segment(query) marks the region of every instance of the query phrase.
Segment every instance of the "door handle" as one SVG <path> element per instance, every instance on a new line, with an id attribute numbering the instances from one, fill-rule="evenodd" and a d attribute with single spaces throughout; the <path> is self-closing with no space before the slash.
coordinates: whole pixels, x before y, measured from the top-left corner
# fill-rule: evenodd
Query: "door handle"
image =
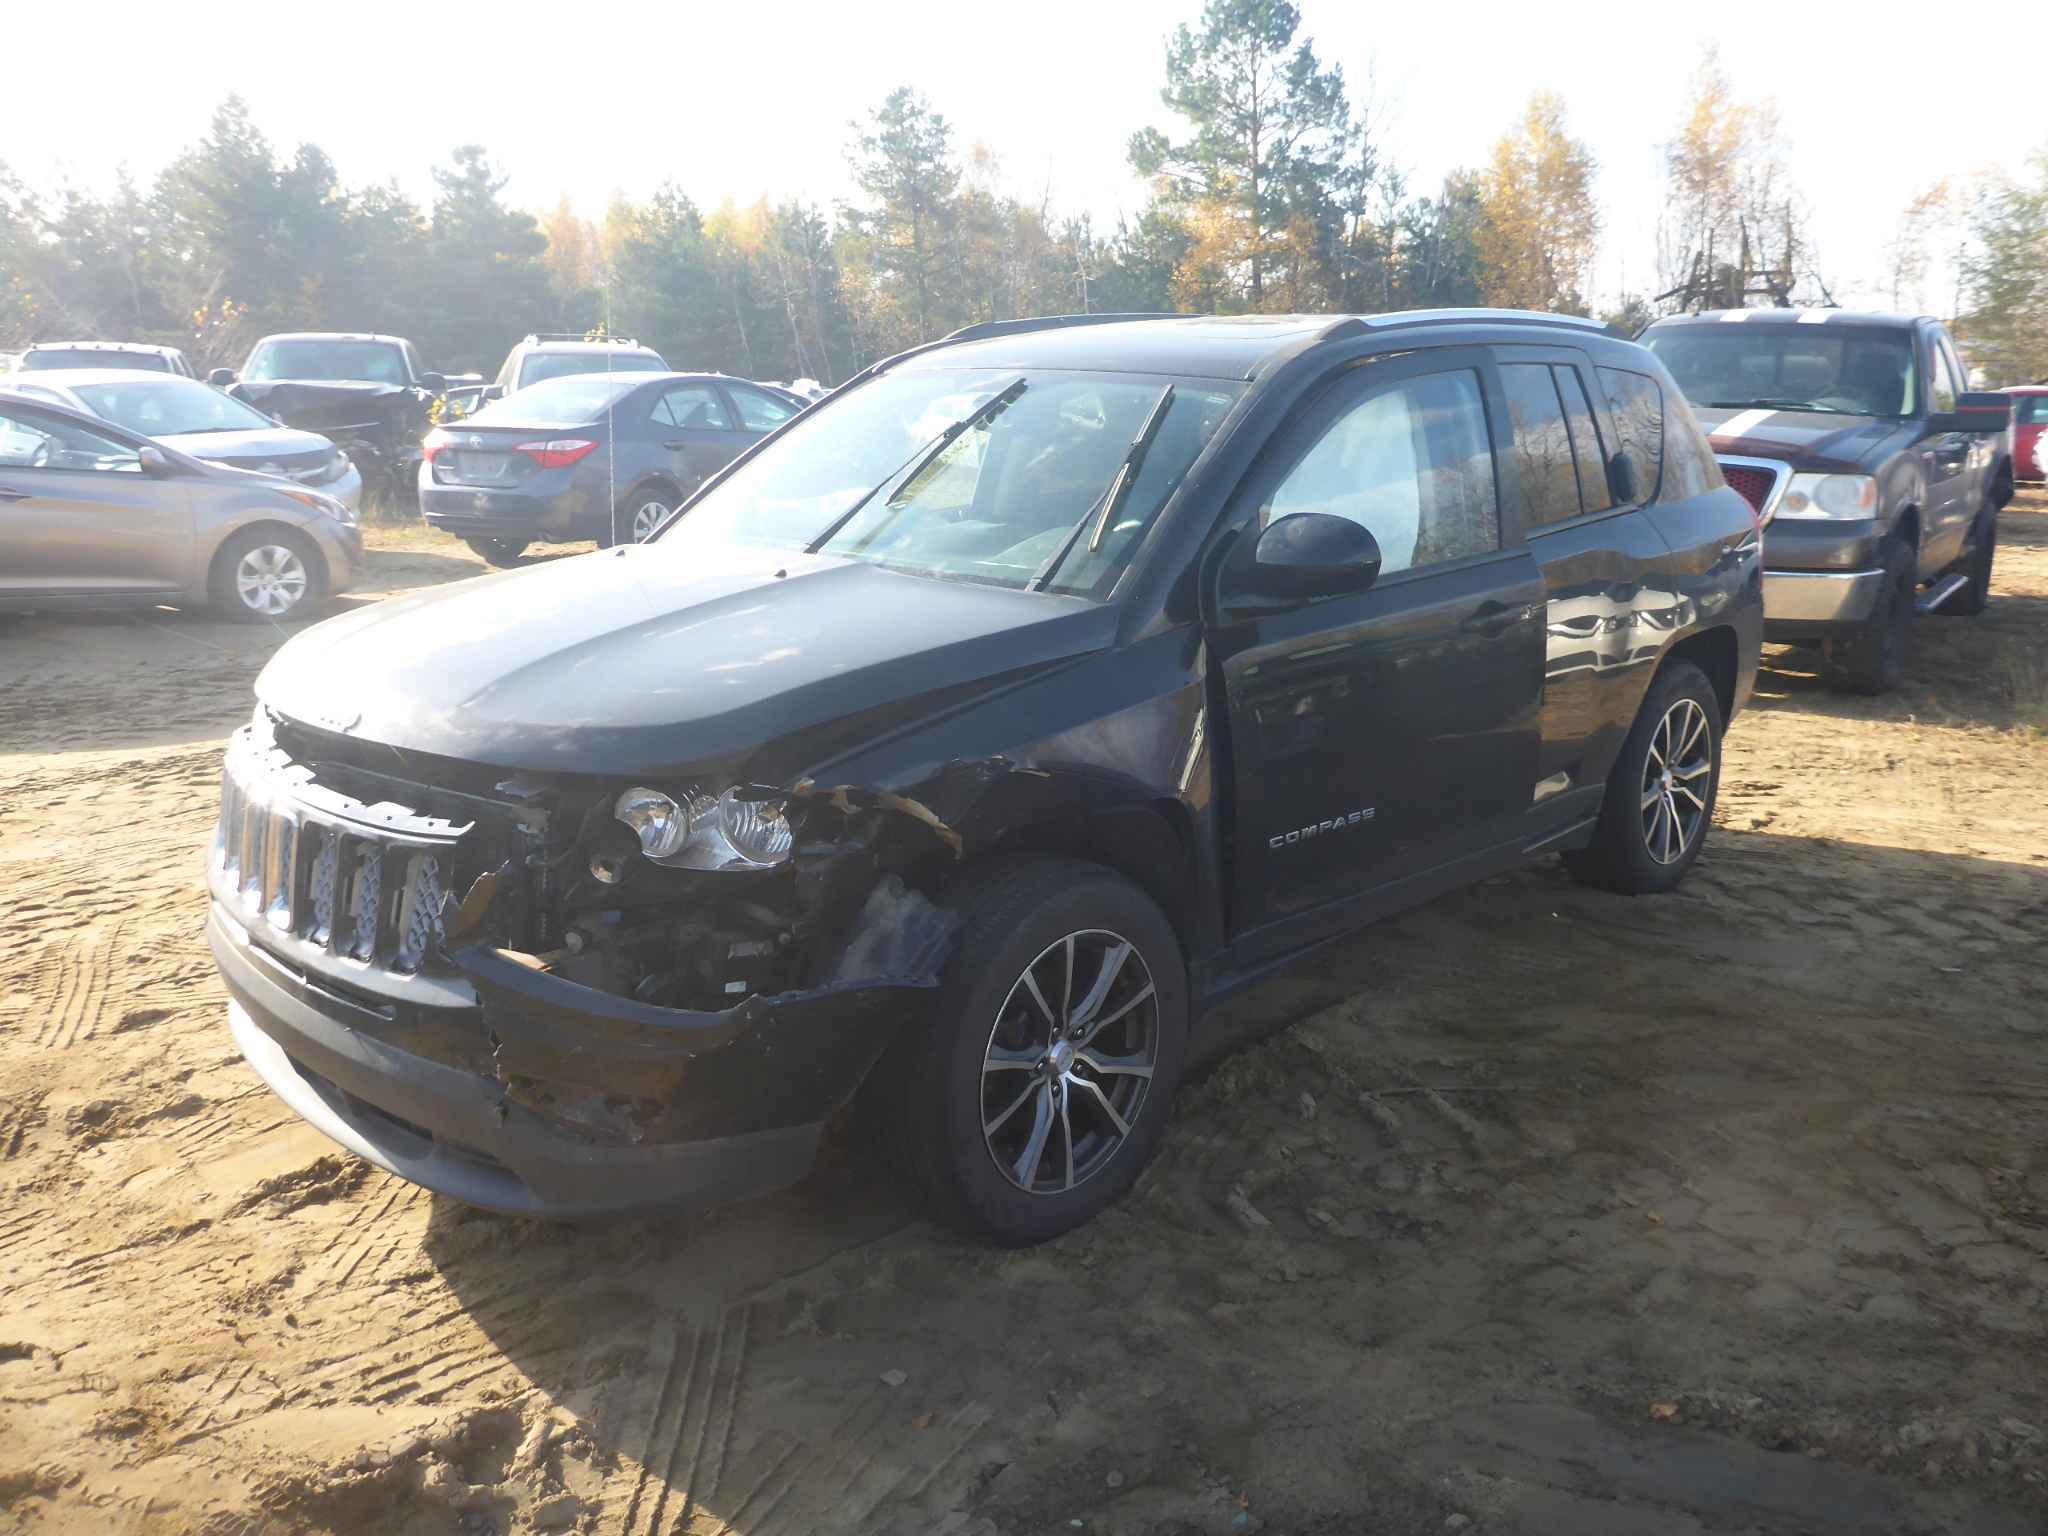
<path id="1" fill-rule="evenodd" d="M 1488 600 L 1462 620 L 1459 626 L 1462 632 L 1484 636 L 1496 635 L 1527 615 L 1529 611 L 1526 606 L 1511 606 L 1496 600 Z"/>
<path id="2" fill-rule="evenodd" d="M 18 491 L 8 487 L 0 486 L 0 503 L 13 503 L 32 499 L 31 493 Z"/>
<path id="3" fill-rule="evenodd" d="M 678 451 L 687 449 L 690 445 L 688 440 L 664 440 L 661 445 L 665 450 Z"/>

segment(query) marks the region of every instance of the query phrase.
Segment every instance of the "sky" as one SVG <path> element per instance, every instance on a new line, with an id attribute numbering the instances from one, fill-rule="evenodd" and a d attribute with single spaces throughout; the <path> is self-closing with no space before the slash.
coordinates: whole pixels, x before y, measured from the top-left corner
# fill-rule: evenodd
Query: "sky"
<path id="1" fill-rule="evenodd" d="M 202 133 L 219 98 L 238 91 L 281 151 L 307 140 L 324 147 L 348 184 L 393 180 L 424 201 L 430 168 L 458 143 L 483 143 L 509 181 L 506 197 L 539 212 L 564 197 L 593 217 L 617 194 L 641 198 L 670 178 L 704 208 L 765 195 L 833 204 L 854 194 L 845 156 L 849 127 L 898 85 L 913 85 L 954 125 L 958 146 L 986 145 L 1007 191 L 1109 224 L 1142 206 L 1146 192 L 1124 162 L 1127 137 L 1146 124 L 1174 127 L 1159 98 L 1166 35 L 1198 12 L 1200 0 L 1049 0 L 1009 8 L 930 0 L 665 4 L 426 6 L 355 0 L 341 25 L 285 24 L 300 8 L 205 0 L 135 16 L 23 6 L 4 28 L 12 67 L 0 92 L 0 160 L 34 185 L 110 186 L 118 166 L 145 180 Z M 1459 166 L 1478 166 L 1533 90 L 1559 92 L 1573 132 L 1594 151 L 1605 228 L 1595 296 L 1652 288 L 1663 157 L 1703 51 L 1716 46 L 1738 96 L 1776 98 L 1793 176 L 1811 208 L 1821 271 L 1841 303 L 1889 306 L 1886 246 L 1909 199 L 1944 176 L 2020 168 L 2029 152 L 2048 145 L 2048 65 L 2040 50 L 2000 47 L 1994 22 L 1975 45 L 1951 39 L 1928 58 L 1904 40 L 1926 35 L 1902 6 L 1835 11 L 1823 45 L 1770 36 L 1753 11 L 1719 28 L 1681 7 L 1637 4 L 1402 6 L 1299 0 L 1305 34 L 1374 116 L 1385 153 L 1419 191 Z M 120 46 L 80 48 L 80 26 L 112 25 Z M 1920 303 L 1947 312 L 1939 271 Z"/>

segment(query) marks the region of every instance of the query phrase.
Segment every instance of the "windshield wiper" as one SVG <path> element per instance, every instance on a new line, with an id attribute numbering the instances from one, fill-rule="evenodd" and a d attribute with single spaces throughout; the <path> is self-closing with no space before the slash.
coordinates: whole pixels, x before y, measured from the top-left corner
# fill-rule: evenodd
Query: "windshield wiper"
<path id="1" fill-rule="evenodd" d="M 1097 552 L 1116 512 L 1133 484 L 1169 410 L 1175 394 L 1174 386 L 1166 385 L 1138 431 L 1101 499 L 1089 507 L 1054 554 L 1033 577 L 1030 590 L 1040 590 L 1071 552 L 1082 531 L 1094 520 L 1094 527 L 1088 546 L 1090 554 Z"/>
<path id="2" fill-rule="evenodd" d="M 1028 388 L 1027 379 L 1019 377 L 983 402 L 967 415 L 950 424 L 913 454 L 905 463 L 863 494 L 806 547 L 806 553 L 817 553 L 834 537 L 880 492 L 891 487 L 907 487 L 961 434 L 992 413 L 1008 406 Z M 896 504 L 893 495 L 889 504 Z"/>

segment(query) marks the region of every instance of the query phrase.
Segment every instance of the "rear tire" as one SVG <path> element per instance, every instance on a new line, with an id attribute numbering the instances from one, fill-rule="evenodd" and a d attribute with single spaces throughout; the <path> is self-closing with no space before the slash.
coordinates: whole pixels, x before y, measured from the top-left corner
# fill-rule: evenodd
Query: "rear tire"
<path id="1" fill-rule="evenodd" d="M 651 536 L 655 528 L 680 504 L 681 498 L 659 486 L 639 490 L 611 515 L 616 518 L 616 531 L 608 525 L 596 540 L 600 549 L 608 549 L 617 544 L 641 543 Z"/>
<path id="2" fill-rule="evenodd" d="M 496 568 L 504 569 L 514 567 L 528 546 L 529 541 L 509 538 L 465 538 L 464 543 L 488 564 Z"/>
<path id="3" fill-rule="evenodd" d="M 1664 666 L 1653 683 L 1611 771 L 1592 843 L 1587 848 L 1562 854 L 1568 872 L 1579 883 L 1624 894 L 1660 894 L 1675 888 L 1695 861 L 1710 831 L 1721 763 L 1722 720 L 1719 701 L 1706 675 L 1690 662 L 1675 659 Z"/>
<path id="4" fill-rule="evenodd" d="M 1826 642 L 1823 649 L 1823 678 L 1830 687 L 1874 696 L 1894 691 L 1903 681 L 1911 643 L 1914 612 L 1915 553 L 1908 545 L 1891 539 L 1881 547 L 1885 579 L 1876 605 L 1868 619 L 1852 633 Z"/>
<path id="5" fill-rule="evenodd" d="M 1035 856 L 993 863 L 955 897 L 962 925 L 926 1027 L 899 1040 L 875 1071 L 870 1119 L 890 1125 L 900 1155 L 938 1217 L 1010 1247 L 1041 1243 L 1090 1220 L 1130 1189 L 1162 1137 L 1184 1057 L 1188 1007 L 1183 957 L 1172 927 L 1154 903 L 1122 876 L 1079 860 Z"/>
<path id="6" fill-rule="evenodd" d="M 1980 523 L 1975 535 L 1972 552 L 1967 570 L 1969 585 L 1965 592 L 1943 610 L 1962 616 L 1978 616 L 1985 611 L 1989 602 L 1998 531 L 1998 508 L 1995 502 L 1987 502 L 1980 515 Z"/>
<path id="7" fill-rule="evenodd" d="M 209 578 L 209 591 L 215 611 L 228 620 L 250 624 L 296 622 L 310 617 L 325 596 L 325 565 L 312 541 L 294 530 L 276 525 L 246 528 L 229 539 L 216 555 Z"/>

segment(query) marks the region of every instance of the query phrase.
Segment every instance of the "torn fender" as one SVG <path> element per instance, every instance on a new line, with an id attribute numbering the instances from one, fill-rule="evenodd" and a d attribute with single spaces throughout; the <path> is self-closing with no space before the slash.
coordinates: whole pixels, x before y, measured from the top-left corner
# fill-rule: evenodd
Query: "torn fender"
<path id="1" fill-rule="evenodd" d="M 543 970 L 532 956 L 479 943 L 455 950 L 450 958 L 475 989 L 492 1046 L 492 1072 L 510 1097 L 589 1131 L 637 1140 L 683 1140 L 815 1123 L 848 1097 L 902 1024 L 920 1018 L 937 984 L 932 977 L 883 977 L 836 981 L 816 988 L 748 998 L 728 1010 L 698 1011 L 655 1006 L 579 984 Z"/>

